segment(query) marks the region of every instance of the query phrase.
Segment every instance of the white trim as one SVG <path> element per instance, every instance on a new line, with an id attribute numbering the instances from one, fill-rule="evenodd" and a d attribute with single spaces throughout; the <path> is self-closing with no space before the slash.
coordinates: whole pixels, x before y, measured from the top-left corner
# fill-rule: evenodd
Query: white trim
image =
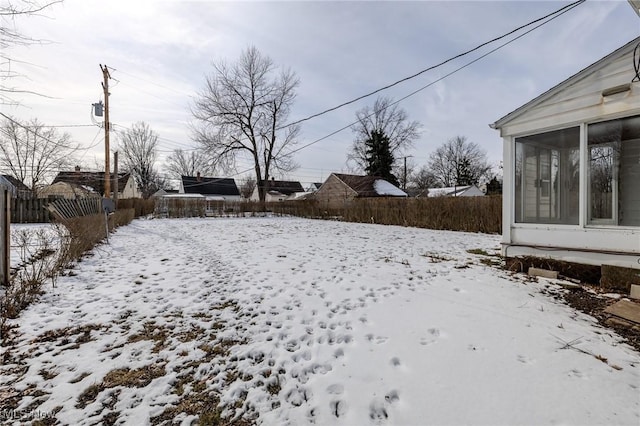
<path id="1" fill-rule="evenodd" d="M 587 145 L 587 137 L 586 133 L 587 125 L 584 123 L 580 123 L 580 143 L 579 190 L 579 226 L 583 228 L 588 223 L 590 212 L 589 198 L 586 194 L 590 192 L 589 189 L 590 182 L 588 174 L 589 156 Z"/>

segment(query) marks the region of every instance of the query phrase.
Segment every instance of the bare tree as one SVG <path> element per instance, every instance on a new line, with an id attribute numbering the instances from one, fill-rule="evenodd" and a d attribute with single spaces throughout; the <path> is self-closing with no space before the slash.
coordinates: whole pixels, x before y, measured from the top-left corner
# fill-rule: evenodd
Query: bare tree
<path id="1" fill-rule="evenodd" d="M 430 170 L 427 166 L 423 166 L 418 172 L 413 175 L 412 174 L 411 187 L 418 189 L 425 190 L 431 188 L 437 187 L 439 184 L 438 180 L 435 176 Z"/>
<path id="2" fill-rule="evenodd" d="M 54 177 L 61 169 L 70 168 L 74 162 L 73 156 L 80 147 L 71 141 L 71 137 L 68 133 L 59 134 L 55 128 L 49 128 L 35 119 L 23 124 L 13 118 L 0 113 L 5 118 L 0 129 L 0 166 L 11 175 L 27 186 L 34 192 L 43 184 Z"/>
<path id="3" fill-rule="evenodd" d="M 158 135 L 144 122 L 136 122 L 132 127 L 120 132 L 121 149 L 123 154 L 123 169 L 132 173 L 137 184 L 142 193 L 143 197 L 147 198 L 155 192 L 159 187 L 159 176 L 155 168 L 155 163 L 157 159 L 157 153 Z"/>
<path id="4" fill-rule="evenodd" d="M 194 138 L 211 157 L 216 159 L 220 168 L 233 167 L 238 156 L 249 156 L 252 162 L 261 200 L 265 200 L 266 184 L 275 171 L 288 172 L 293 170 L 298 166 L 294 163 L 292 147 L 296 144 L 299 131 L 299 125 L 281 127 L 288 116 L 295 97 L 295 90 L 300 82 L 293 71 L 282 69 L 277 73 L 274 64 L 270 58 L 261 54 L 255 47 L 250 47 L 241 54 L 238 61 L 231 65 L 221 62 L 213 64 L 214 72 L 206 78 L 205 88 L 199 93 L 191 111 L 197 122 L 194 128 Z"/>
<path id="5" fill-rule="evenodd" d="M 0 104 L 11 104 L 16 103 L 12 96 L 19 93 L 26 93 L 42 95 L 31 91 L 8 85 L 10 80 L 20 76 L 14 69 L 13 65 L 16 61 L 11 58 L 9 51 L 11 47 L 18 46 L 24 46 L 44 42 L 24 34 L 17 29 L 16 18 L 23 16 L 30 16 L 37 15 L 53 5 L 58 3 L 62 3 L 62 0 L 43 2 L 35 0 L 16 0 L 14 1 L 3 1 L 0 5 Z"/>
<path id="6" fill-rule="evenodd" d="M 246 199 L 249 199 L 253 193 L 257 185 L 257 183 L 255 179 L 251 177 L 248 177 L 244 179 L 243 180 L 240 187 L 240 192 L 242 197 Z"/>
<path id="7" fill-rule="evenodd" d="M 405 150 L 411 147 L 420 134 L 421 125 L 416 121 L 409 121 L 406 111 L 398 106 L 392 99 L 385 97 L 376 98 L 373 108 L 367 106 L 356 113 L 357 123 L 350 128 L 355 134 L 355 139 L 348 157 L 349 161 L 355 164 L 358 169 L 365 171 L 368 165 L 368 159 L 366 142 L 372 138 L 375 133 L 384 135 L 389 141 L 391 154 L 396 159 L 400 157 Z"/>
<path id="8" fill-rule="evenodd" d="M 398 177 L 398 183 L 400 184 L 400 188 L 404 189 L 412 187 L 412 183 L 414 180 L 417 166 L 412 156 L 406 156 L 401 158 L 405 161 L 398 162 L 394 165 L 393 174 Z"/>
<path id="9" fill-rule="evenodd" d="M 491 165 L 487 162 L 486 153 L 475 143 L 467 141 L 466 137 L 462 136 L 456 136 L 445 143 L 438 148 L 431 155 L 428 164 L 428 168 L 442 186 L 447 187 L 451 187 L 457 185 L 467 185 L 476 184 L 491 171 Z"/>
<path id="10" fill-rule="evenodd" d="M 181 176 L 195 176 L 198 172 L 203 176 L 213 176 L 216 172 L 216 167 L 205 153 L 201 150 L 193 150 L 188 152 L 181 149 L 177 149 L 170 155 L 166 158 L 165 168 L 173 178 L 180 179 Z"/>

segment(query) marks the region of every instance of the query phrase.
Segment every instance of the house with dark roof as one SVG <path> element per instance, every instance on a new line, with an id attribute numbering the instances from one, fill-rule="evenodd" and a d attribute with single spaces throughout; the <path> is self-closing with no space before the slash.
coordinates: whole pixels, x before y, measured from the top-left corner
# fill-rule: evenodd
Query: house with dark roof
<path id="1" fill-rule="evenodd" d="M 283 201 L 295 198 L 297 194 L 303 193 L 305 192 L 300 182 L 294 181 L 284 181 L 272 179 L 265 183 L 266 189 L 265 201 L 270 202 Z M 250 199 L 253 201 L 259 201 L 259 188 L 256 186 Z"/>
<path id="2" fill-rule="evenodd" d="M 314 192 L 318 190 L 322 185 L 322 182 L 314 182 L 310 184 L 311 185 L 307 188 L 306 192 Z"/>
<path id="3" fill-rule="evenodd" d="M 76 167 L 74 171 L 69 171 L 59 172 L 54 179 L 50 188 L 46 188 L 42 191 L 48 195 L 57 196 L 63 196 L 66 198 L 74 198 L 84 196 L 91 194 L 94 196 L 103 196 L 105 187 L 105 172 L 93 172 L 81 171 L 80 167 Z M 136 184 L 133 176 L 129 173 L 118 173 L 117 182 L 117 195 L 119 199 L 136 198 L 140 198 L 141 194 Z M 112 183 L 110 196 L 113 197 L 114 187 Z M 114 178 L 114 174 L 110 174 L 110 180 Z M 59 183 L 67 184 L 65 185 L 55 185 Z M 77 189 L 82 187 L 82 192 Z M 75 196 L 69 196 L 69 194 L 75 194 Z"/>
<path id="4" fill-rule="evenodd" d="M 407 194 L 399 188 L 387 181 L 379 177 L 332 173 L 322 185 L 314 194 L 314 199 L 316 199 L 321 207 L 326 208 L 342 208 L 348 205 L 350 201 L 357 198 L 398 197 L 407 197 Z"/>
<path id="5" fill-rule="evenodd" d="M 603 270 L 605 265 L 615 265 L 640 270 L 640 192 L 637 187 L 640 176 L 640 74 L 637 67 L 637 55 L 640 45 L 638 37 L 496 121 L 489 126 L 499 131 L 503 141 L 503 220 L 502 253 L 507 259 L 540 258 L 590 265 Z"/>
<path id="6" fill-rule="evenodd" d="M 179 193 L 184 194 L 199 194 L 211 200 L 215 199 L 225 201 L 238 201 L 241 199 L 240 192 L 233 178 L 202 177 L 199 172 L 196 176 L 181 176 L 181 181 Z"/>

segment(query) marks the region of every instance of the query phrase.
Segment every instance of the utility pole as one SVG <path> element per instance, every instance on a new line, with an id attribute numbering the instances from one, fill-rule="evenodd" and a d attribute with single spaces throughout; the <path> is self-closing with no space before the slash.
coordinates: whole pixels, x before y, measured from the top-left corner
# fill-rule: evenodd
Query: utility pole
<path id="1" fill-rule="evenodd" d="M 110 186 L 110 159 L 109 136 L 110 129 L 109 114 L 109 98 L 108 81 L 111 77 L 107 66 L 99 65 L 103 74 L 103 80 L 102 85 L 104 93 L 105 105 L 105 110 L 104 114 L 105 118 L 104 122 L 105 134 L 105 165 L 104 186 L 105 198 L 110 198 L 111 189 Z"/>
<path id="2" fill-rule="evenodd" d="M 404 164 L 403 181 L 403 185 L 402 183 L 403 188 L 401 189 L 406 190 L 407 172 L 407 158 L 413 156 L 409 155 L 411 156 L 404 156 Z"/>
<path id="3" fill-rule="evenodd" d="M 114 194 L 114 205 L 117 210 L 118 199 L 119 185 L 118 179 L 119 181 L 118 170 L 118 151 L 114 151 L 114 176 L 113 180 Z"/>

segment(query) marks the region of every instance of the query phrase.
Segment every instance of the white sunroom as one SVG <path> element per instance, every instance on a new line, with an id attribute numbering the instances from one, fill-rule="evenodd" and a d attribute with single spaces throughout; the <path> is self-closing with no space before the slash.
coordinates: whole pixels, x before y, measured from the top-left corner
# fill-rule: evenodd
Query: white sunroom
<path id="1" fill-rule="evenodd" d="M 499 131 L 504 143 L 503 216 L 502 254 L 506 257 L 532 256 L 591 265 L 611 265 L 640 269 L 640 77 L 639 73 L 640 41 L 638 37 L 605 57 L 490 125 Z"/>

